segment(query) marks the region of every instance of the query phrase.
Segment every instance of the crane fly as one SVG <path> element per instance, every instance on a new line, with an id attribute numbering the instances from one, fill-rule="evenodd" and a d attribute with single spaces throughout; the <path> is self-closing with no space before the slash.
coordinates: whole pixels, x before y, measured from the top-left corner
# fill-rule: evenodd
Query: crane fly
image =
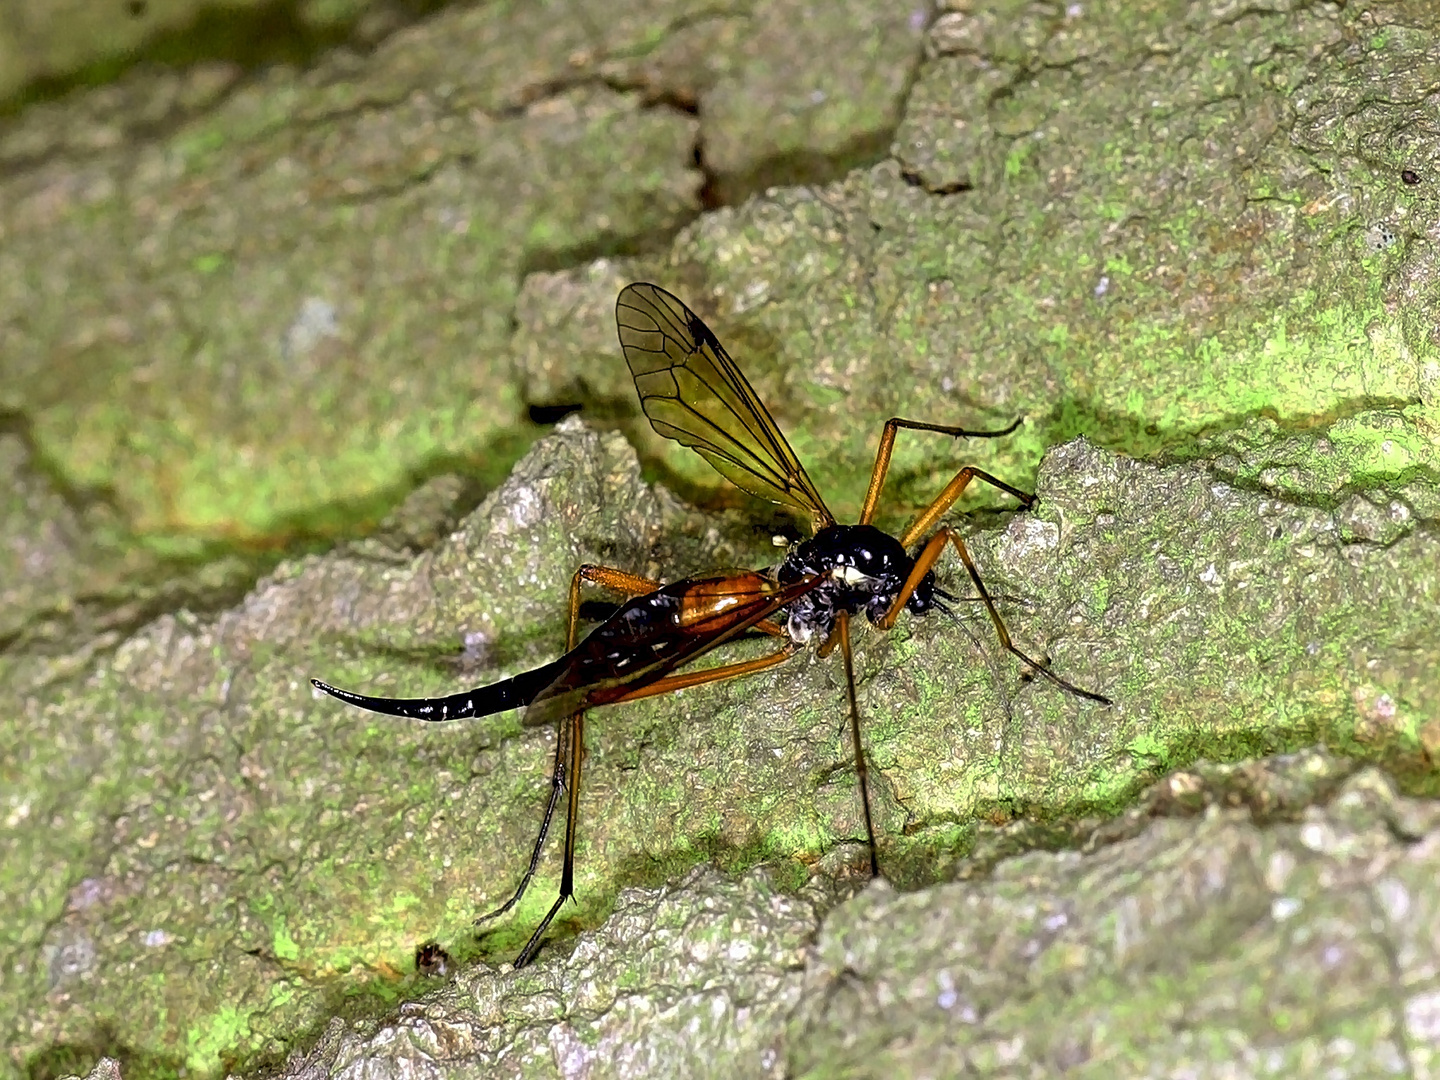
<path id="1" fill-rule="evenodd" d="M 1026 666 L 1070 694 L 1108 706 L 1109 699 L 1068 682 L 1016 647 L 960 535 L 947 525 L 931 530 L 973 481 L 983 481 L 1031 508 L 1036 498 L 977 468 L 965 466 L 898 538 L 872 524 L 899 430 L 911 430 L 957 437 L 1000 437 L 1020 425 L 984 432 L 893 417 L 885 423 L 858 524 L 838 524 L 783 434 L 740 370 L 705 323 L 679 299 L 651 283 L 633 283 L 619 293 L 616 310 L 617 332 L 645 414 L 656 432 L 697 451 L 728 480 L 752 495 L 804 512 L 812 518 L 813 536 L 790 547 L 781 563 L 770 568 L 689 578 L 666 584 L 607 566 L 582 564 L 571 578 L 566 652 L 548 664 L 498 682 L 440 698 L 392 699 L 361 695 L 312 680 L 316 689 L 373 712 L 438 722 L 487 715 L 523 706 L 523 726 L 559 724 L 549 800 L 528 867 L 510 900 L 477 920 L 477 924 L 506 913 L 522 899 L 536 871 L 561 795 L 567 796 L 563 867 L 557 898 L 513 964 L 518 969 L 533 960 L 549 925 L 567 899 L 572 899 L 585 713 L 596 706 L 617 704 L 766 670 L 814 645 L 822 658 L 838 647 L 843 658 L 850 729 L 873 876 L 879 873 L 853 667 L 850 620 L 863 614 L 878 630 L 889 631 L 903 611 L 918 617 L 958 599 L 937 586 L 933 566 L 948 546 L 955 549 L 1004 647 Z M 697 670 L 679 670 L 712 650 L 752 631 L 775 640 L 776 649 L 759 657 Z M 576 641 L 582 582 L 599 586 L 629 598 L 582 641 Z"/>

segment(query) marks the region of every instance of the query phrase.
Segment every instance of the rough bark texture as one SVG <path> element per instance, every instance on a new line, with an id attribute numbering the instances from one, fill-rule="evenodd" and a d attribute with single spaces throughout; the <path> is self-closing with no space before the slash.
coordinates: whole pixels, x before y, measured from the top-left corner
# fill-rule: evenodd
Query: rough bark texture
<path id="1" fill-rule="evenodd" d="M 604 1076 L 1440 1075 L 1440 773 L 1440 357 L 1439 23 L 1430 3 L 959 3 L 731 4 L 571 2 L 455 5 L 299 67 L 143 67 L 0 118 L 0 910 L 0 1076 L 290 1074 Z M 896 530 L 965 463 L 1039 492 L 1030 513 L 983 492 L 954 514 L 1020 645 L 1116 703 L 1101 709 L 1025 676 L 974 604 L 859 641 L 860 695 L 886 883 L 867 885 L 839 662 L 806 655 L 758 677 L 592 714 L 576 896 L 532 969 L 503 967 L 553 898 L 559 858 L 547 859 L 530 898 L 477 941 L 470 919 L 508 897 L 526 861 L 547 791 L 554 735 L 507 716 L 435 727 L 365 715 L 310 692 L 308 676 L 379 694 L 441 693 L 515 673 L 556 654 L 571 571 L 590 560 L 661 578 L 773 562 L 780 513 L 745 500 L 640 420 L 612 327 L 615 292 L 637 277 L 659 281 L 701 312 L 746 369 L 842 520 L 858 511 L 881 423 L 891 415 L 1018 431 L 1002 441 L 901 437 L 879 523 Z M 415 973 L 415 948 L 433 939 L 454 959 L 441 982 Z M 531 421 L 574 404 L 584 412 L 551 430 Z"/>

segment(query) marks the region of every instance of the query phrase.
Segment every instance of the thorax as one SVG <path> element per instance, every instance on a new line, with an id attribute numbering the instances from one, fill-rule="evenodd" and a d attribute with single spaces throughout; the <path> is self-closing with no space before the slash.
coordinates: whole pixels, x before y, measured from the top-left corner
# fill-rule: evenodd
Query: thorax
<path id="1" fill-rule="evenodd" d="M 816 587 L 787 607 L 785 625 L 793 640 L 804 643 L 816 635 L 828 637 L 841 610 L 853 615 L 864 613 L 874 623 L 891 608 L 914 564 L 896 538 L 871 525 L 833 525 L 791 548 L 776 574 L 782 585 L 815 574 L 823 579 Z"/>

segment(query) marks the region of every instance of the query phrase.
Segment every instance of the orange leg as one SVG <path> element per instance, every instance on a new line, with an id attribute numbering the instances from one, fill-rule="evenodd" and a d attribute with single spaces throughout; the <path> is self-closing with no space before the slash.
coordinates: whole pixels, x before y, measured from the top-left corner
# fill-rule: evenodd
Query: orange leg
<path id="1" fill-rule="evenodd" d="M 544 933 L 565 901 L 573 896 L 573 872 L 580 771 L 583 754 L 583 711 L 578 711 L 570 716 L 569 753 L 571 782 L 567 816 L 566 840 L 561 884 L 557 899 L 540 923 L 513 965 L 517 970 L 529 963 L 537 953 Z M 707 683 L 721 681 L 768 668 L 789 659 L 799 649 L 792 642 L 780 650 L 763 657 L 710 669 L 666 677 L 617 699 L 613 703 L 632 701 Z M 539 856 L 539 843 L 532 859 L 532 869 Z M 518 894 L 506 906 L 506 909 L 518 900 Z M 552 794 L 552 811 L 555 798 Z"/>
<path id="2" fill-rule="evenodd" d="M 986 472 L 968 466 L 961 469 L 941 493 L 916 519 L 900 538 L 901 545 L 907 548 L 931 528 L 934 523 L 955 503 L 972 480 L 979 479 L 1014 496 L 1027 508 L 1033 505 L 1036 497 L 1011 486 Z"/>
<path id="3" fill-rule="evenodd" d="M 668 676 L 646 685 L 615 699 L 616 703 L 634 701 L 696 686 L 730 679 L 760 671 L 779 664 L 789 659 L 799 651 L 799 646 L 790 641 L 780 649 L 761 657 L 712 668 Z"/>
<path id="4" fill-rule="evenodd" d="M 573 575 L 569 596 L 569 619 L 567 631 L 567 651 L 576 646 L 576 631 L 580 601 L 580 587 L 582 580 L 628 596 L 642 595 L 659 589 L 663 583 L 638 576 L 619 569 L 593 564 L 582 564 Z"/>
<path id="5" fill-rule="evenodd" d="M 1022 421 L 1019 417 L 1007 428 L 1000 430 L 974 431 L 957 427 L 925 423 L 894 417 L 886 422 L 877 450 L 877 455 L 858 524 L 870 524 L 878 505 L 879 498 L 890 463 L 897 431 L 901 429 L 936 432 L 954 437 L 972 437 L 989 438 L 1007 435 L 1014 431 Z M 1006 490 L 1018 496 L 1021 494 L 985 475 L 985 477 Z M 911 529 L 917 535 L 925 529 Z"/>
<path id="6" fill-rule="evenodd" d="M 950 531 L 947 526 L 932 536 L 915 560 L 910 573 L 893 602 L 891 607 L 877 624 L 878 629 L 885 631 L 892 629 L 899 615 L 925 575 L 931 570 L 942 552 Z M 991 602 L 988 593 L 982 587 L 980 591 L 982 600 L 990 606 Z"/>
<path id="7" fill-rule="evenodd" d="M 817 657 L 820 659 L 826 659 L 832 653 L 839 641 L 839 623 L 837 619 L 837 624 L 833 627 L 831 632 L 817 650 Z M 848 613 L 840 613 L 846 614 L 848 620 Z"/>
<path id="8" fill-rule="evenodd" d="M 878 624 L 880 629 L 885 630 L 892 628 L 900 612 L 926 573 L 930 571 L 943 551 L 947 541 L 953 544 L 984 604 L 1003 647 L 1031 668 L 1061 688 L 1078 696 L 1106 705 L 1113 703 L 1105 696 L 1078 687 L 1052 672 L 1047 666 L 1024 653 L 1015 645 L 996 608 L 960 535 L 948 527 L 942 527 L 926 544 L 890 609 Z"/>

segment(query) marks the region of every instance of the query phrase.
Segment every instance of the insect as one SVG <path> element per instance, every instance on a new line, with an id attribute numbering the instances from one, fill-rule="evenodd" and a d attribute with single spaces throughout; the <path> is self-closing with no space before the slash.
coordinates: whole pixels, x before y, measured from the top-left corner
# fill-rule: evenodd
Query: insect
<path id="1" fill-rule="evenodd" d="M 535 874 L 559 800 L 567 796 L 563 866 L 558 896 L 513 964 L 518 969 L 533 960 L 548 926 L 572 892 L 586 710 L 758 672 L 784 662 L 812 643 L 823 658 L 839 647 L 845 671 L 850 732 L 869 848 L 871 874 L 879 874 L 853 668 L 850 621 L 861 614 L 882 632 L 891 629 L 902 612 L 921 616 L 958 599 L 937 586 L 933 567 L 947 546 L 955 549 L 990 617 L 1001 644 L 1027 667 L 1073 695 L 1107 705 L 1110 699 L 1070 683 L 1016 647 L 959 534 L 947 525 L 930 531 L 973 481 L 983 481 L 1031 507 L 1036 498 L 981 470 L 966 465 L 898 539 L 872 524 L 899 430 L 913 430 L 955 437 L 999 437 L 1014 431 L 1020 419 L 1003 430 L 981 431 L 891 417 L 884 426 L 858 524 L 838 524 L 780 430 L 740 370 L 705 323 L 679 299 L 651 283 L 633 283 L 619 293 L 616 312 L 618 335 L 644 411 L 655 431 L 697 451 L 728 480 L 753 495 L 803 511 L 813 519 L 814 536 L 791 546 L 780 564 L 766 569 L 690 578 L 666 584 L 610 567 L 583 564 L 571 578 L 566 652 L 548 664 L 489 685 L 440 698 L 393 699 L 364 696 L 312 680 L 319 690 L 369 711 L 439 722 L 524 707 L 523 726 L 559 723 L 549 802 L 528 865 L 512 898 L 476 923 L 502 916 L 521 900 Z M 776 649 L 760 657 L 684 672 L 685 665 L 749 631 L 775 640 Z M 582 641 L 576 641 L 582 582 L 630 597 Z"/>

